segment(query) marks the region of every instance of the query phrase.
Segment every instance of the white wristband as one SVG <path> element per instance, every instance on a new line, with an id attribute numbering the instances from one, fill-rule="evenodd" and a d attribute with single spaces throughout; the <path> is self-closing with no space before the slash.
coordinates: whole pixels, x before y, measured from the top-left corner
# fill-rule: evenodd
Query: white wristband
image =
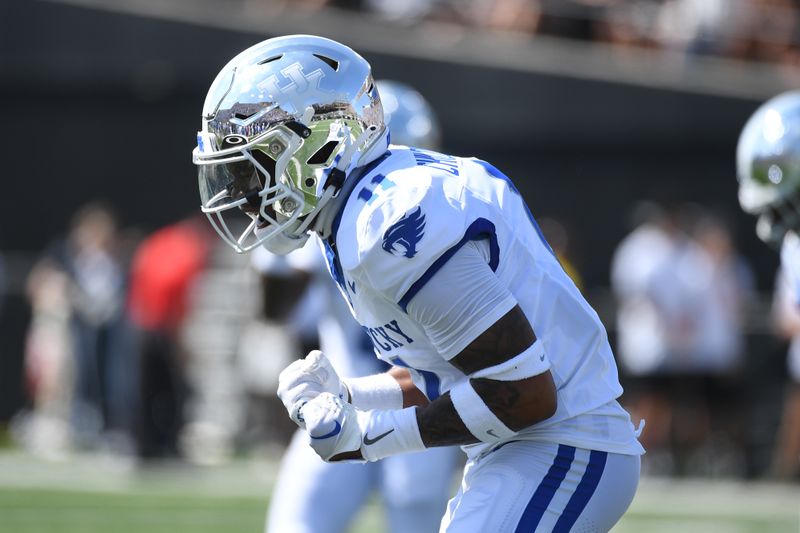
<path id="1" fill-rule="evenodd" d="M 403 408 L 403 396 L 399 382 L 386 372 L 374 375 L 358 378 L 352 378 L 343 380 L 350 394 L 350 403 L 355 407 L 363 411 L 376 410 L 398 410 Z"/>
<path id="2" fill-rule="evenodd" d="M 454 387 L 449 391 L 452 402 L 458 414 L 467 428 L 478 440 L 488 443 L 493 443 L 505 438 L 509 438 L 517 434 L 505 425 L 489 408 L 473 388 L 467 379 Z"/>
<path id="3" fill-rule="evenodd" d="M 416 406 L 403 409 L 388 410 L 358 411 L 358 418 L 362 436 L 361 451 L 363 458 L 369 461 L 376 461 L 385 457 L 402 453 L 421 451 L 425 449 L 421 438 L 416 415 Z"/>

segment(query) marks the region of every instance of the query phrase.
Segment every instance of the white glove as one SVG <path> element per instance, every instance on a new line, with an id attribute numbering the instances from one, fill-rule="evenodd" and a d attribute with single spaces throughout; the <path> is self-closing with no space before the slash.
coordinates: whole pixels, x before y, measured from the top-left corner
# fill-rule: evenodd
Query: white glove
<path id="1" fill-rule="evenodd" d="M 279 375 L 279 384 L 277 393 L 288 412 L 291 419 L 301 427 L 305 427 L 300 410 L 302 405 L 325 391 L 341 398 L 346 402 L 349 395 L 346 387 L 337 374 L 330 362 L 320 350 L 312 350 L 306 358 L 295 361 L 285 368 Z"/>
<path id="2" fill-rule="evenodd" d="M 323 460 L 328 461 L 340 454 L 356 451 L 360 451 L 360 460 L 373 461 L 400 453 L 419 451 L 426 449 L 421 438 L 416 415 L 416 407 L 394 410 L 379 410 L 363 411 L 338 397 L 329 393 L 323 393 L 303 405 L 302 412 L 310 438 L 310 445 Z"/>
<path id="3" fill-rule="evenodd" d="M 362 432 L 358 418 L 359 414 L 365 414 L 335 395 L 328 393 L 322 393 L 302 406 L 302 414 L 310 439 L 310 445 L 323 460 L 328 461 L 333 457 L 342 453 L 355 451 L 360 449 L 362 442 Z"/>

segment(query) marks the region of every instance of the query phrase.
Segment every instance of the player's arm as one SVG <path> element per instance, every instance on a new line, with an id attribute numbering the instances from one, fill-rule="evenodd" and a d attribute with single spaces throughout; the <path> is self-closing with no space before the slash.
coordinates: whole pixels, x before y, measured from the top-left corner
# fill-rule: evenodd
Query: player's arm
<path id="1" fill-rule="evenodd" d="M 499 381 L 487 378 L 470 379 L 470 384 L 494 414 L 509 428 L 517 431 L 552 416 L 556 406 L 555 386 L 549 371 L 545 371 L 540 374 L 514 381 Z M 468 375 L 508 361 L 532 346 L 536 342 L 536 338 L 526 317 L 519 306 L 515 307 L 468 345 L 465 349 L 449 362 Z M 471 434 L 458 414 L 448 393 L 432 402 L 415 386 L 409 371 L 401 367 L 394 367 L 387 372 L 398 382 L 402 395 L 404 408 L 418 406 L 417 415 L 423 442 L 428 447 L 478 442 L 477 438 Z"/>
<path id="2" fill-rule="evenodd" d="M 486 432 L 500 433 L 491 427 L 492 420 L 481 421 L 481 410 L 486 409 L 511 431 L 516 432 L 548 418 L 554 414 L 557 406 L 555 385 L 548 369 L 531 376 L 508 380 L 500 380 L 489 377 L 471 379 L 460 387 L 471 387 L 477 397 L 466 396 L 466 401 L 459 399 L 459 404 L 464 403 L 461 414 L 454 404 L 449 391 L 428 405 L 417 409 L 417 417 L 421 438 L 426 447 L 475 443 L 487 438 Z M 451 360 L 452 364 L 469 376 L 483 371 L 494 368 L 514 360 L 532 349 L 532 354 L 523 357 L 539 357 L 535 345 L 537 339 L 523 311 L 517 305 L 469 344 L 464 350 Z M 471 430 L 465 423 L 464 418 L 470 419 Z M 467 409 L 474 412 L 467 415 Z M 488 434 L 489 441 L 493 435 Z"/>
<path id="3" fill-rule="evenodd" d="M 519 307 L 516 306 L 482 334 L 450 362 L 468 375 L 495 364 L 503 363 L 524 350 L 523 345 L 531 346 L 537 340 L 525 316 Z M 524 428 L 546 417 L 539 418 L 539 410 L 546 407 L 544 399 L 535 398 L 525 392 L 534 390 L 539 391 L 548 387 L 539 385 L 538 381 L 552 381 L 549 372 L 516 382 L 499 382 L 481 377 L 470 382 L 478 389 L 481 396 L 490 396 L 493 409 L 504 422 L 508 419 L 509 427 Z M 414 383 L 410 372 L 406 368 L 394 366 L 386 373 L 397 382 L 402 399 L 402 407 L 427 407 L 431 403 L 425 395 Z M 361 379 L 368 383 L 376 380 L 377 376 L 352 380 L 345 380 L 353 391 L 355 381 Z M 429 412 L 429 416 L 442 407 L 447 402 L 442 402 Z M 352 396 L 347 398 L 358 407 L 363 407 L 363 402 L 352 402 Z M 532 401 L 536 403 L 535 409 L 528 406 Z M 387 406 L 372 406 L 378 408 Z"/>
<path id="4" fill-rule="evenodd" d="M 413 451 L 433 446 L 499 441 L 513 436 L 516 432 L 551 416 L 556 410 L 556 393 L 543 345 L 536 337 L 529 322 L 514 298 L 493 272 L 476 246 L 467 245 L 452 257 L 411 300 L 407 308 L 410 316 L 425 328 L 428 337 L 439 353 L 469 377 L 429 404 L 412 401 L 407 389 L 404 405 L 414 404 L 420 407 L 354 413 L 363 443 L 354 434 L 325 442 L 312 434 L 312 444 L 323 457 L 334 460 L 364 457 L 370 460 L 405 451 Z M 317 428 L 334 427 L 333 413 L 345 421 L 347 408 L 320 409 Z"/>
<path id="5" fill-rule="evenodd" d="M 420 434 L 425 447 L 480 442 L 491 442 L 512 436 L 516 432 L 552 416 L 557 406 L 555 386 L 549 370 L 550 364 L 542 342 L 538 340 L 528 319 L 514 297 L 489 266 L 488 246 L 470 242 L 458 251 L 411 300 L 407 308 L 410 315 L 422 325 L 439 354 L 470 378 L 417 411 Z"/>
<path id="6" fill-rule="evenodd" d="M 474 340 L 450 362 L 468 375 L 476 374 L 493 376 L 470 379 L 431 402 L 423 401 L 415 404 L 415 414 L 421 444 L 424 448 L 498 441 L 553 415 L 557 406 L 555 385 L 549 370 L 538 371 L 543 367 L 533 330 L 520 307 L 516 305 Z M 403 447 L 409 439 L 402 434 L 403 430 L 413 433 L 407 418 L 388 415 L 383 420 L 373 419 L 362 425 L 366 428 L 360 449 L 334 455 L 330 460 L 371 459 L 386 454 L 398 453 L 391 445 Z M 395 376 L 399 377 L 406 401 L 413 399 L 417 393 L 425 398 L 413 385 L 402 385 L 407 375 L 410 382 L 410 374 L 393 370 Z M 505 378 L 528 373 L 536 373 L 532 376 L 509 380 Z M 370 441 L 388 432 L 386 438 L 379 441 Z"/>

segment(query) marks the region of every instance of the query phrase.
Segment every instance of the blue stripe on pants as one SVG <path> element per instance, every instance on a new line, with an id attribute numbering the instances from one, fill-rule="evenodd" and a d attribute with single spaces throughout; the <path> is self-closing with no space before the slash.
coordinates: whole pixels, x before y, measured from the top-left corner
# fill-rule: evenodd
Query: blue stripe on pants
<path id="1" fill-rule="evenodd" d="M 516 533 L 534 533 L 543 515 L 570 468 L 576 452 L 576 448 L 560 444 L 553 464 L 537 488 L 527 506 L 516 528 Z"/>
<path id="2" fill-rule="evenodd" d="M 607 459 L 607 452 L 591 451 L 589 462 L 582 478 L 576 489 L 554 527 L 553 533 L 568 533 L 588 503 L 595 491 L 602 476 Z"/>

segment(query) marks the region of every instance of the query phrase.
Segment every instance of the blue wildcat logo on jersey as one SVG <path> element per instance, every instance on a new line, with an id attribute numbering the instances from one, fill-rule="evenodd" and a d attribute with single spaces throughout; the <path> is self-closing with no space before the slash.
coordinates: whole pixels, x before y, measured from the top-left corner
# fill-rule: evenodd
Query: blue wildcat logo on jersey
<path id="1" fill-rule="evenodd" d="M 421 207 L 418 207 L 414 212 L 407 213 L 384 233 L 382 247 L 386 251 L 394 255 L 399 255 L 401 254 L 407 258 L 413 258 L 417 252 L 416 247 L 424 234 L 425 222 L 425 216 L 421 211 Z"/>

